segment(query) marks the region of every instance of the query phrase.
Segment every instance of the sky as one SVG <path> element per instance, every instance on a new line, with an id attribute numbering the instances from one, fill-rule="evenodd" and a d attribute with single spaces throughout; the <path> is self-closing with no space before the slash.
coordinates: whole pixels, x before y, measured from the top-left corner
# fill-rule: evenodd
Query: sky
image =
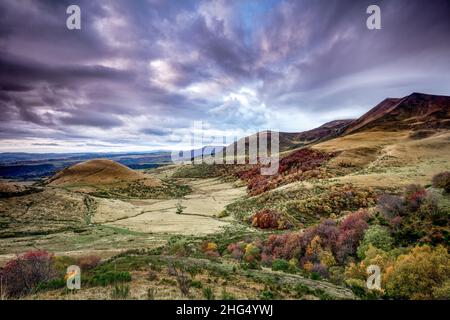
<path id="1" fill-rule="evenodd" d="M 393 0 L 385 1 L 307 0 L 171 1 L 167 0 L 89 1 L 1 0 L 0 5 L 0 152 L 56 152 L 143 151 L 186 148 L 194 123 L 202 123 L 205 141 L 210 137 L 240 137 L 253 132 L 266 129 L 295 132 L 311 129 L 331 120 L 357 118 L 387 97 L 402 97 L 414 92 L 450 95 L 450 0 Z M 77 4 L 81 10 L 81 30 L 69 30 L 66 26 L 67 6 Z M 369 30 L 366 25 L 367 6 L 377 4 L 381 10 L 381 30 Z"/>

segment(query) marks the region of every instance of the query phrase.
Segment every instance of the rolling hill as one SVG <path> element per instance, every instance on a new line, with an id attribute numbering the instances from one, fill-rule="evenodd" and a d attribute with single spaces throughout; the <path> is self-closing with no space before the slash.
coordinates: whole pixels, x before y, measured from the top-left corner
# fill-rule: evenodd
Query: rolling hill
<path id="1" fill-rule="evenodd" d="M 47 181 L 48 185 L 55 186 L 80 185 L 102 185 L 122 183 L 130 183 L 142 180 L 145 185 L 150 187 L 159 186 L 160 182 L 154 178 L 149 178 L 142 174 L 114 161 L 106 159 L 95 159 L 73 165 L 59 172 Z"/>

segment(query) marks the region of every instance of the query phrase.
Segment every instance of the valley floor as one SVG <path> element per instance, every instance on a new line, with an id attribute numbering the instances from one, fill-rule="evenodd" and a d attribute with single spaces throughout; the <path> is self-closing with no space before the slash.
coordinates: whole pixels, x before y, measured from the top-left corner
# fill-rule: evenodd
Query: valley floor
<path id="1" fill-rule="evenodd" d="M 199 236 L 219 232 L 230 223 L 229 219 L 218 219 L 219 215 L 229 203 L 246 194 L 244 187 L 236 187 L 231 183 L 214 178 L 212 179 L 181 179 L 180 183 L 190 185 L 193 192 L 180 199 L 154 200 L 153 199 L 125 200 L 102 198 L 95 198 L 98 203 L 90 224 L 82 231 L 66 231 L 40 235 L 26 235 L 18 237 L 10 237 L 0 238 L 0 266 L 16 255 L 32 249 L 40 249 L 49 251 L 59 255 L 76 256 L 90 254 L 97 254 L 104 258 L 109 257 L 123 251 L 135 248 L 150 248 L 161 245 L 172 235 L 195 235 Z M 182 206 L 182 214 L 176 214 L 177 206 Z M 51 192 L 63 192 L 56 189 Z M 24 223 L 32 223 L 31 220 Z"/>
<path id="2" fill-rule="evenodd" d="M 387 298 L 438 298 L 450 296 L 448 277 L 450 270 L 444 272 L 432 291 L 427 286 L 404 297 L 396 291 L 399 286 L 409 286 L 410 282 L 402 283 L 402 275 L 396 276 L 394 267 L 403 263 L 405 257 L 431 257 L 435 262 L 426 267 L 431 269 L 440 264 L 449 268 L 447 247 L 450 206 L 450 195 L 433 182 L 433 177 L 450 169 L 450 133 L 443 131 L 421 139 L 411 138 L 409 132 L 372 132 L 368 131 L 315 144 L 310 150 L 295 150 L 292 154 L 304 152 L 304 157 L 298 160 L 297 165 L 274 177 L 249 176 L 255 180 L 236 179 L 242 167 L 234 167 L 232 183 L 228 171 L 204 166 L 165 166 L 142 173 L 163 182 L 164 188 L 152 194 L 152 190 L 133 184 L 121 189 L 108 189 L 103 186 L 42 186 L 38 192 L 0 199 L 0 268 L 20 254 L 34 250 L 44 250 L 53 254 L 60 273 L 56 283 L 46 283 L 44 287 L 22 296 L 27 299 L 329 299 L 381 298 L 386 292 L 369 292 L 365 286 L 365 267 L 374 261 L 384 265 L 391 288 L 387 287 Z M 101 260 L 83 271 L 84 290 L 72 293 L 65 289 L 64 272 L 68 265 L 93 258 Z M 334 155 L 315 168 L 301 167 L 322 152 Z M 389 209 L 383 214 L 380 198 Z M 242 185 L 254 182 L 255 190 Z M 302 176 L 305 172 L 319 175 Z M 260 213 L 261 221 L 255 218 Z"/>

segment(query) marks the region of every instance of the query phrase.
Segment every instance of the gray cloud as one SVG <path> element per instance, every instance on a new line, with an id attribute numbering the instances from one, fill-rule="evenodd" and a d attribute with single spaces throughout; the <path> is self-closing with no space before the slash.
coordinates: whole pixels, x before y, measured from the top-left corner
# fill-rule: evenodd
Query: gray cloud
<path id="1" fill-rule="evenodd" d="M 450 94 L 450 22 L 448 15 L 450 4 L 447 0 L 419 0 L 377 1 L 382 11 L 382 30 L 370 31 L 365 27 L 366 9 L 372 1 L 327 0 L 281 1 L 274 0 L 248 1 L 134 1 L 114 0 L 102 2 L 82 1 L 57 1 L 5 0 L 0 3 L 0 133 L 0 139 L 50 139 L 54 142 L 34 142 L 56 147 L 63 141 L 76 141 L 75 146 L 148 146 L 148 139 L 159 145 L 171 143 L 180 139 L 175 136 L 195 121 L 204 121 L 208 127 L 217 130 L 248 130 L 266 128 L 294 131 L 304 130 L 336 118 L 356 117 L 387 96 L 403 96 L 415 90 L 438 94 Z M 71 31 L 65 28 L 66 9 L 69 4 L 79 4 L 82 11 L 82 30 Z"/>

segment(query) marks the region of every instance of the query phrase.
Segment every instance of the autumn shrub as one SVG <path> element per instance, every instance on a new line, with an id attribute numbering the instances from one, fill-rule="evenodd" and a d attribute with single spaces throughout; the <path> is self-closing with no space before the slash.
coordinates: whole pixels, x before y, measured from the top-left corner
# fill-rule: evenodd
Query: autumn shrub
<path id="1" fill-rule="evenodd" d="M 6 295 L 12 297 L 18 297 L 32 292 L 39 283 L 46 282 L 57 278 L 57 273 L 54 267 L 53 260 L 53 255 L 45 251 L 38 250 L 36 251 L 30 251 L 8 262 L 0 271 L 0 278 L 5 291 Z"/>
<path id="2" fill-rule="evenodd" d="M 377 203 L 377 207 L 379 211 L 386 219 L 390 221 L 396 217 L 401 216 L 405 210 L 404 200 L 403 197 L 395 195 L 383 194 L 378 199 Z"/>
<path id="3" fill-rule="evenodd" d="M 312 234 L 320 236 L 322 246 L 329 249 L 334 250 L 336 245 L 339 234 L 339 229 L 335 221 L 331 219 L 325 219 L 319 223 L 316 227 L 312 227 L 307 230 L 312 230 L 311 235 L 308 231 L 305 235 L 306 238 L 309 233 L 309 238 L 313 239 L 312 238 Z"/>
<path id="4" fill-rule="evenodd" d="M 443 189 L 446 193 L 450 193 L 450 171 L 444 171 L 446 172 L 442 172 L 434 176 L 432 180 L 433 187 Z"/>
<path id="5" fill-rule="evenodd" d="M 207 256 L 212 257 L 219 257 L 220 255 L 218 251 L 218 248 L 216 243 L 212 242 L 204 242 L 202 245 L 202 252 L 206 254 Z"/>
<path id="6" fill-rule="evenodd" d="M 280 213 L 274 210 L 265 209 L 255 213 L 250 219 L 253 227 L 257 227 L 263 229 L 278 229 L 280 230 L 292 228 L 292 224 Z"/>
<path id="7" fill-rule="evenodd" d="M 328 272 L 328 268 L 322 264 L 320 263 L 314 263 L 310 272 L 313 274 L 319 275 L 322 278 L 327 278 L 329 274 Z"/>
<path id="8" fill-rule="evenodd" d="M 386 195 L 379 198 L 377 208 L 389 225 L 392 231 L 392 235 L 397 245 L 408 245 L 418 243 L 423 243 L 436 244 L 448 242 L 448 228 L 449 222 L 448 207 L 440 203 L 441 200 L 437 194 L 424 188 L 419 185 L 410 185 L 405 188 L 403 196 L 398 196 Z M 442 198 L 444 196 L 438 195 Z"/>
<path id="9" fill-rule="evenodd" d="M 314 149 L 305 148 L 296 151 L 284 157 L 280 160 L 278 173 L 288 173 L 300 171 L 305 172 L 316 168 L 320 166 L 325 162 L 332 158 L 334 154 L 322 152 Z"/>
<path id="10" fill-rule="evenodd" d="M 450 300 L 450 280 L 446 280 L 444 283 L 439 286 L 434 287 L 433 290 L 432 295 L 434 299 L 443 300 Z"/>
<path id="11" fill-rule="evenodd" d="M 327 274 L 322 267 L 328 269 L 343 263 L 350 256 L 356 257 L 356 251 L 368 227 L 369 213 L 363 209 L 346 216 L 338 225 L 334 220 L 326 219 L 315 226 L 310 227 L 301 232 L 289 232 L 281 234 L 273 234 L 263 241 L 256 241 L 248 243 L 242 242 L 230 244 L 227 249 L 231 256 L 239 260 L 249 263 L 259 263 L 276 269 L 285 270 L 295 270 L 298 266 L 309 272 L 312 272 L 314 265 L 320 265 L 320 270 L 316 272 L 325 278 Z"/>
<path id="12" fill-rule="evenodd" d="M 355 254 L 360 242 L 363 237 L 365 232 L 369 226 L 367 222 L 369 218 L 369 214 L 365 210 L 361 210 L 347 216 L 339 225 L 339 235 L 337 240 L 335 252 L 336 252 L 336 257 L 339 262 L 342 263 L 350 256 Z"/>
<path id="13" fill-rule="evenodd" d="M 90 270 L 94 268 L 99 265 L 100 261 L 101 261 L 100 257 L 94 255 L 91 255 L 87 256 L 83 256 L 76 259 L 76 263 L 75 264 L 77 265 L 84 271 Z"/>
<path id="14" fill-rule="evenodd" d="M 248 243 L 245 248 L 245 252 L 243 258 L 245 262 L 250 263 L 254 263 L 260 260 L 260 249 L 257 245 L 253 243 Z"/>
<path id="15" fill-rule="evenodd" d="M 288 233 L 277 235 L 270 235 L 266 241 L 264 242 L 261 250 L 262 252 L 261 256 L 262 262 L 265 262 L 269 264 L 274 260 L 277 259 L 291 260 L 293 258 L 299 259 L 302 252 L 302 234 L 297 232 Z"/>
<path id="16" fill-rule="evenodd" d="M 301 267 L 308 272 L 313 272 L 314 266 L 316 266 L 316 273 L 322 277 L 327 277 L 329 268 L 345 263 L 346 259 L 351 256 L 355 258 L 357 249 L 368 227 L 369 214 L 366 210 L 361 210 L 347 215 L 338 225 L 334 220 L 328 219 L 324 220 L 316 226 L 309 227 L 302 232 L 289 232 L 282 234 L 272 234 L 265 241 L 247 244 L 243 250 L 243 244 L 233 244 L 228 247 L 228 251 L 240 259 L 249 260 L 248 250 L 255 254 L 250 255 L 252 262 L 259 258 L 262 265 L 272 266 L 272 268 L 288 269 L 287 261 L 290 265 L 291 270 L 295 270 L 297 266 Z"/>
<path id="17" fill-rule="evenodd" d="M 387 295 L 394 298 L 407 299 L 432 299 L 434 294 L 448 282 L 450 278 L 450 256 L 446 248 L 439 246 L 435 248 L 424 246 L 418 246 L 412 249 L 410 253 L 399 256 L 395 262 L 386 272 L 386 291 Z"/>
<path id="18" fill-rule="evenodd" d="M 330 176 L 325 170 L 320 170 L 322 165 L 334 156 L 334 154 L 306 148 L 298 150 L 280 159 L 278 171 L 276 175 L 261 175 L 261 165 L 256 165 L 237 172 L 237 176 L 241 179 L 247 182 L 247 186 L 248 190 L 251 195 L 257 195 L 277 187 L 281 185 L 295 181 L 305 180 L 313 178 L 325 178 Z"/>
<path id="19" fill-rule="evenodd" d="M 356 188 L 350 184 L 332 186 L 327 189 L 319 189 L 317 195 L 306 199 L 289 201 L 286 205 L 287 207 L 287 212 L 302 222 L 306 223 L 312 221 L 311 218 L 315 219 L 319 219 L 322 217 L 328 217 L 332 214 L 340 214 L 344 211 L 354 211 L 363 208 L 367 208 L 376 204 L 376 193 L 371 189 L 360 189 Z"/>
<path id="20" fill-rule="evenodd" d="M 233 243 L 228 245 L 227 250 L 231 255 L 234 259 L 240 260 L 244 257 L 246 244 L 244 242 L 241 242 L 237 243 Z"/>
<path id="21" fill-rule="evenodd" d="M 345 266 L 345 270 L 343 274 L 344 278 L 344 283 L 359 297 L 363 299 L 378 299 L 383 295 L 385 286 L 385 278 L 383 277 L 386 273 L 386 270 L 392 266 L 393 261 L 395 261 L 396 255 L 394 252 L 386 252 L 380 249 L 376 248 L 370 244 L 365 254 L 364 260 L 357 262 L 352 261 Z M 367 267 L 371 265 L 375 265 L 380 267 L 382 277 L 381 284 L 381 290 L 371 290 L 367 288 L 366 283 L 368 275 Z"/>
<path id="22" fill-rule="evenodd" d="M 417 211 L 421 205 L 425 200 L 426 199 L 428 194 L 425 188 L 420 185 L 416 184 L 413 184 L 406 186 L 404 193 L 405 205 L 407 207 L 408 211 Z"/>
<path id="23" fill-rule="evenodd" d="M 54 266 L 56 270 L 60 273 L 65 274 L 66 271 L 68 266 L 73 265 L 78 265 L 77 259 L 73 257 L 65 256 L 54 256 L 53 259 Z"/>

